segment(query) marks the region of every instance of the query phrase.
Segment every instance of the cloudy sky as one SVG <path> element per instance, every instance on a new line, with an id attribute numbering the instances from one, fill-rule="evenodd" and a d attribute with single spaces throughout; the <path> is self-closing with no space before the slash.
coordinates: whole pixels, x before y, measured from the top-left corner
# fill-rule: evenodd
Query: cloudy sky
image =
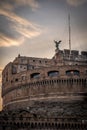
<path id="1" fill-rule="evenodd" d="M 0 83 L 1 81 L 1 74 L 2 70 L 6 64 L 14 59 L 19 53 L 26 56 L 45 57 L 51 58 L 54 54 L 55 47 L 54 46 L 54 40 L 62 40 L 62 42 L 60 46 L 60 49 L 68 48 L 68 14 L 70 14 L 71 20 L 71 32 L 72 36 L 71 40 L 72 44 L 72 49 L 77 49 L 77 47 L 80 51 L 85 50 L 87 50 L 87 0 L 0 0 Z"/>

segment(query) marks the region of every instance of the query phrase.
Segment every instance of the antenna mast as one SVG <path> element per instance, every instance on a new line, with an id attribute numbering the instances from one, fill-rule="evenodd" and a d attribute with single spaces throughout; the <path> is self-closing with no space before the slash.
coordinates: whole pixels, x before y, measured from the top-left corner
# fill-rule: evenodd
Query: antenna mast
<path id="1" fill-rule="evenodd" d="M 71 31 L 70 18 L 70 13 L 68 16 L 69 29 L 69 45 L 70 55 L 71 53 Z"/>

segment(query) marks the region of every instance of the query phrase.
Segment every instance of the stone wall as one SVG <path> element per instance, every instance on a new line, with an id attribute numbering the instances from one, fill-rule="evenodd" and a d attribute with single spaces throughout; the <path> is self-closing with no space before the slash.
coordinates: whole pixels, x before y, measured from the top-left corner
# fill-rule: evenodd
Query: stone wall
<path id="1" fill-rule="evenodd" d="M 16 110 L 14 111 L 4 111 L 0 112 L 0 130 L 30 130 L 28 129 L 33 130 L 86 130 L 87 128 L 87 118 L 86 114 L 85 116 L 74 116 L 76 115 L 70 116 L 63 116 L 51 117 L 53 116 L 49 117 L 47 116 L 43 117 L 39 114 L 32 113 L 31 114 L 29 110 Z"/>
<path id="2" fill-rule="evenodd" d="M 10 105 L 16 102 L 22 102 L 26 100 L 44 100 L 49 99 L 56 98 L 60 100 L 77 100 L 81 99 L 82 100 L 86 95 L 83 94 L 87 92 L 87 83 L 86 66 L 57 66 L 55 67 L 46 67 L 42 69 L 40 68 L 33 70 L 22 72 L 18 74 L 11 74 L 11 68 L 7 67 L 8 71 L 8 81 L 3 82 L 3 88 L 2 92 L 3 100 L 3 105 L 4 109 L 9 103 Z M 68 75 L 65 73 L 69 70 L 71 70 L 71 72 L 75 70 L 80 73 L 76 74 L 72 73 Z M 49 72 L 58 72 L 58 75 L 49 75 Z M 38 72 L 40 76 L 38 77 L 31 77 L 32 74 L 38 74 Z M 26 106 L 27 108 L 27 104 L 26 102 Z M 11 64 L 10 65 L 11 67 Z M 16 107 L 16 104 L 15 105 Z"/>

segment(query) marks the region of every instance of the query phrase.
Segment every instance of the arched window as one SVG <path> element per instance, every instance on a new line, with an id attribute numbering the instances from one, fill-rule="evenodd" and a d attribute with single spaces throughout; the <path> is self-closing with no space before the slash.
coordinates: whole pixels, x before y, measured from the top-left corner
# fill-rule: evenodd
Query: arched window
<path id="1" fill-rule="evenodd" d="M 59 71 L 49 71 L 48 74 L 49 77 L 54 77 L 59 75 Z"/>
<path id="2" fill-rule="evenodd" d="M 80 72 L 77 70 L 67 70 L 66 73 L 66 75 L 71 76 L 71 75 L 75 75 L 79 76 Z"/>
<path id="3" fill-rule="evenodd" d="M 40 78 L 40 73 L 34 73 L 29 76 L 32 78 L 36 78 L 34 79 L 39 78 Z"/>

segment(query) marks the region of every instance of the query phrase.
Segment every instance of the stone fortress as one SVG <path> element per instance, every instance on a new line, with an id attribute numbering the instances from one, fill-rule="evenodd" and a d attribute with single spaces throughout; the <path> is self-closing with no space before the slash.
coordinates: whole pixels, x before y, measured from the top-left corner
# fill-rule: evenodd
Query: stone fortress
<path id="1" fill-rule="evenodd" d="M 5 124 L 0 126 L 3 126 L 0 130 L 9 129 L 13 130 L 17 129 L 20 130 L 37 129 L 37 130 L 41 129 L 45 130 L 49 129 L 68 130 L 86 130 L 87 128 L 87 121 L 86 117 L 87 113 L 87 102 L 86 104 L 87 96 L 87 51 L 82 51 L 80 55 L 78 50 L 70 50 L 66 49 L 62 50 L 59 49 L 59 45 L 61 42 L 54 41 L 56 46 L 55 54 L 52 59 L 42 58 L 29 57 L 18 55 L 13 62 L 8 63 L 4 69 L 2 75 L 2 89 L 3 107 L 3 111 L 5 111 L 1 113 L 0 123 L 4 123 Z M 6 126 L 6 121 L 3 121 L 3 115 L 8 118 L 8 122 Z M 11 120 L 12 118 L 13 116 L 16 120 L 15 122 Z M 26 120 L 25 119 L 29 118 L 29 120 L 24 121 Z M 11 116 L 9 117 L 10 112 L 11 112 Z M 21 121 L 19 117 L 21 117 Z"/>

